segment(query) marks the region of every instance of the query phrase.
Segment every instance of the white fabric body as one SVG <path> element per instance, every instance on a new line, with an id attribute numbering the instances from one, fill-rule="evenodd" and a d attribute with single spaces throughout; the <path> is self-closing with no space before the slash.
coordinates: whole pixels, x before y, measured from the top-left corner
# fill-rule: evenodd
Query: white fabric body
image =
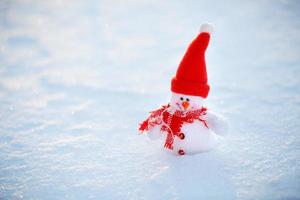
<path id="1" fill-rule="evenodd" d="M 227 132 L 228 128 L 228 123 L 220 116 L 211 112 L 207 112 L 207 114 L 202 118 L 206 120 L 209 128 L 206 127 L 203 122 L 196 120 L 192 123 L 186 123 L 182 125 L 181 132 L 185 134 L 185 139 L 181 139 L 175 136 L 174 140 L 172 153 L 173 151 L 177 155 L 178 150 L 182 149 L 187 154 L 191 154 L 208 151 L 213 149 L 217 144 L 219 139 L 219 135 L 223 135 Z M 171 109 L 178 109 L 184 111 L 190 111 L 202 108 L 204 102 L 203 98 L 196 96 L 184 95 L 182 94 L 172 93 L 170 104 Z M 160 131 L 161 126 L 156 126 L 149 129 L 148 135 L 150 139 L 162 139 L 162 137 L 164 142 L 166 138 L 166 133 Z M 184 108 L 183 104 L 189 104 Z"/>
<path id="2" fill-rule="evenodd" d="M 197 121 L 193 122 L 195 123 L 188 124 L 184 124 L 181 129 L 181 132 L 184 133 L 185 137 L 183 140 L 177 137 L 174 138 L 173 149 L 174 153 L 177 153 L 179 149 L 183 149 L 186 154 L 190 154 L 208 151 L 212 149 L 216 146 L 217 142 L 218 139 L 216 135 L 201 122 Z"/>

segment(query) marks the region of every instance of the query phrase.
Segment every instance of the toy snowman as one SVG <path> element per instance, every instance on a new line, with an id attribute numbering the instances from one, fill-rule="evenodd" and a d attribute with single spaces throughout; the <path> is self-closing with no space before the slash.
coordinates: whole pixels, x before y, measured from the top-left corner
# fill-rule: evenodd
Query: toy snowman
<path id="1" fill-rule="evenodd" d="M 151 112 L 148 118 L 140 124 L 139 130 L 143 133 L 147 133 L 150 139 L 163 139 L 165 148 L 178 155 L 191 154 L 208 151 L 212 149 L 217 145 L 220 135 L 224 135 L 228 129 L 228 124 L 222 117 L 210 111 L 206 108 L 203 105 L 205 99 L 208 95 L 210 88 L 207 82 L 207 75 L 205 59 L 205 52 L 209 43 L 213 27 L 209 24 L 203 24 L 198 35 L 192 42 L 188 48 L 178 68 L 175 76 L 171 82 L 171 89 L 172 93 L 170 103 L 161 107 L 161 108 Z"/>

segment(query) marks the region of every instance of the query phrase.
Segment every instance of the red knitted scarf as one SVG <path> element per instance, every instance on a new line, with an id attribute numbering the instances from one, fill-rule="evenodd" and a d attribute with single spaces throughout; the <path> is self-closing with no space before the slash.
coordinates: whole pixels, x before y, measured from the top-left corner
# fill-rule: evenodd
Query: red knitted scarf
<path id="1" fill-rule="evenodd" d="M 208 128 L 206 121 L 201 117 L 207 114 L 206 113 L 207 109 L 203 107 L 201 109 L 185 112 L 179 110 L 175 110 L 171 109 L 169 104 L 163 106 L 159 109 L 150 112 L 150 114 L 148 118 L 140 124 L 139 131 L 143 132 L 148 130 L 153 127 L 159 125 L 161 125 L 161 131 L 167 133 L 167 137 L 165 143 L 165 148 L 172 149 L 173 149 L 173 145 L 174 139 L 175 136 L 179 137 L 179 135 L 181 132 L 181 128 L 184 123 L 192 123 L 196 120 L 202 121 L 204 125 Z"/>

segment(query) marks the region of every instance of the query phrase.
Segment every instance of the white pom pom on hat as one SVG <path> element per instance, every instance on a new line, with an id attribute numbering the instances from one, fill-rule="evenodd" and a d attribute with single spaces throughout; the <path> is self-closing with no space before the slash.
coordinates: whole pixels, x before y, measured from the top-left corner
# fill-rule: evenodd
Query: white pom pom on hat
<path id="1" fill-rule="evenodd" d="M 208 34 L 212 35 L 214 31 L 213 25 L 209 23 L 205 23 L 201 25 L 200 29 L 200 33 L 203 32 L 210 33 Z"/>

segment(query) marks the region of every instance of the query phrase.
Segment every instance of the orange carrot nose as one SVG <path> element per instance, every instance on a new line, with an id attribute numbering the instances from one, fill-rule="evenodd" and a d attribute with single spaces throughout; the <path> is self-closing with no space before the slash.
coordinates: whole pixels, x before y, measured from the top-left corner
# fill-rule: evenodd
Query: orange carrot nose
<path id="1" fill-rule="evenodd" d="M 183 103 L 182 101 L 182 105 L 185 110 L 187 110 L 187 109 L 189 106 L 189 102 L 188 101 L 184 101 Z"/>

